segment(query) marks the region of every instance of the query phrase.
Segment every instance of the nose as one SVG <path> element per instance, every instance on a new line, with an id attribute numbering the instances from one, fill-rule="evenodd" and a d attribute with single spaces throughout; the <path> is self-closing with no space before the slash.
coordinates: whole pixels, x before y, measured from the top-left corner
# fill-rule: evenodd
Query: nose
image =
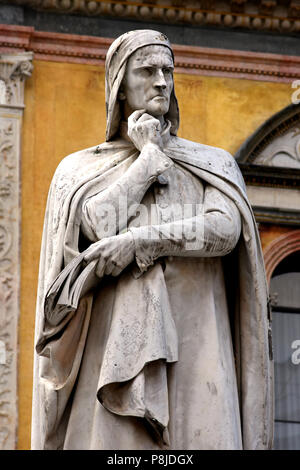
<path id="1" fill-rule="evenodd" d="M 155 87 L 165 89 L 167 85 L 166 82 L 164 74 L 162 70 L 161 69 L 157 69 L 155 76 L 155 80 L 154 85 Z"/>

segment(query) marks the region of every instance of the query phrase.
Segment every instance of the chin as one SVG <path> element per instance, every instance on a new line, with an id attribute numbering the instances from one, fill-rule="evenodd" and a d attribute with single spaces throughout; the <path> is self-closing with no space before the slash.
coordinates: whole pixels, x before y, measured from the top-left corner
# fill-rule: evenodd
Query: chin
<path id="1" fill-rule="evenodd" d="M 163 116 L 168 113 L 169 107 L 170 106 L 154 106 L 150 108 L 146 110 L 146 112 L 154 117 L 158 118 Z"/>

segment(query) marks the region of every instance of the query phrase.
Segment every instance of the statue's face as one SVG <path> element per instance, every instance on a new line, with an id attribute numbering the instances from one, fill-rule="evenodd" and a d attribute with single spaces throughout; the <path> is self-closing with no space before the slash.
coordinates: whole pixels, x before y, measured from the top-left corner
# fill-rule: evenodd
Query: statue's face
<path id="1" fill-rule="evenodd" d="M 168 112 L 170 103 L 170 98 L 173 87 L 173 59 L 169 48 L 158 45 L 150 45 L 138 49 L 129 59 L 127 64 L 125 76 L 122 85 L 122 92 L 125 100 L 126 114 L 128 115 L 137 110 L 141 109 L 145 109 L 147 113 L 155 117 L 160 117 L 164 115 Z"/>

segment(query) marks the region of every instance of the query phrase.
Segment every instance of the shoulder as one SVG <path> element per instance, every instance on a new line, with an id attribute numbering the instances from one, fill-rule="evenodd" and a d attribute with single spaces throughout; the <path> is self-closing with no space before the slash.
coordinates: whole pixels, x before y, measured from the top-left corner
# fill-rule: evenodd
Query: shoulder
<path id="1" fill-rule="evenodd" d="M 51 198 L 62 200 L 66 199 L 67 195 L 71 193 L 74 187 L 75 188 L 87 178 L 94 173 L 97 166 L 97 159 L 98 146 L 95 146 L 74 152 L 66 156 L 62 159 L 57 167 L 51 182 L 49 194 L 51 194 Z"/>
<path id="2" fill-rule="evenodd" d="M 225 150 L 220 148 L 198 143 L 178 137 L 171 137 L 170 150 L 179 161 L 180 160 L 207 171 L 235 183 L 245 191 L 245 184 L 241 172 L 237 163 L 233 156 Z"/>
<path id="3" fill-rule="evenodd" d="M 197 158 L 203 157 L 203 155 L 211 159 L 216 159 L 221 160 L 225 162 L 230 162 L 235 161 L 234 157 L 230 153 L 225 150 L 221 148 L 211 146 L 195 142 L 185 139 L 177 137 L 172 137 L 172 144 L 176 146 L 179 149 L 189 152 Z"/>
<path id="4" fill-rule="evenodd" d="M 59 164 L 56 170 L 56 174 L 60 174 L 71 171 L 75 171 L 86 165 L 87 162 L 92 161 L 98 159 L 99 149 L 102 145 L 95 145 L 95 146 L 80 150 L 72 153 L 64 157 Z"/>
<path id="5" fill-rule="evenodd" d="M 56 171 L 57 175 L 74 173 L 75 172 L 81 173 L 83 170 L 85 175 L 87 175 L 95 170 L 95 169 L 100 168 L 105 161 L 117 152 L 124 150 L 127 150 L 130 144 L 122 139 L 117 139 L 113 141 L 106 142 L 81 150 L 75 152 L 64 157 L 59 164 Z"/>
<path id="6" fill-rule="evenodd" d="M 113 156 L 128 152 L 128 143 L 121 139 L 103 143 L 70 154 L 63 158 L 59 164 L 54 174 L 51 185 L 51 192 L 55 193 L 61 197 L 76 188 L 89 181 L 97 175 L 104 171 Z"/>

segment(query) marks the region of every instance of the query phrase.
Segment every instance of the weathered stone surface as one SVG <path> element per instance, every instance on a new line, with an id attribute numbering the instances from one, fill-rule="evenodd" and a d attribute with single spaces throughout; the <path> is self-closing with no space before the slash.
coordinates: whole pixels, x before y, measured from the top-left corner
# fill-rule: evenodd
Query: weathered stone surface
<path id="1" fill-rule="evenodd" d="M 272 445 L 272 367 L 268 339 L 267 289 L 258 233 L 239 169 L 233 157 L 223 150 L 177 138 L 179 114 L 173 79 L 173 52 L 165 34 L 150 30 L 128 32 L 113 43 L 106 57 L 106 85 L 107 125 L 105 143 L 70 155 L 61 162 L 52 181 L 46 212 L 41 258 L 36 323 L 36 344 L 32 448 L 39 449 L 240 449 L 266 449 Z M 240 338 L 235 342 L 230 333 L 230 316 Z M 223 259 L 235 251 L 227 266 L 222 266 Z"/>

